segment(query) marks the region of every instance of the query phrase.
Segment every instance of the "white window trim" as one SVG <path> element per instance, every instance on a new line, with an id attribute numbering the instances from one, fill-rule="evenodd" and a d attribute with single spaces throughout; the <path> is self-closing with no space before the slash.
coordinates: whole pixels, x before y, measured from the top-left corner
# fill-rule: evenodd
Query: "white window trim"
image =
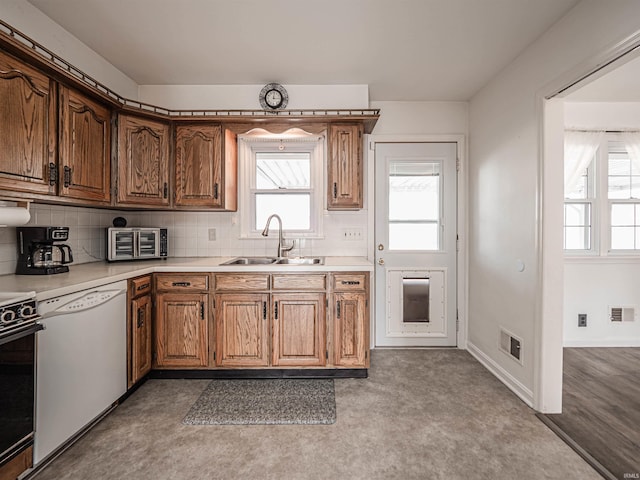
<path id="1" fill-rule="evenodd" d="M 311 157 L 311 169 L 310 173 L 311 191 L 311 210 L 310 227 L 309 231 L 292 230 L 284 228 L 283 232 L 287 233 L 288 237 L 316 239 L 323 239 L 323 215 L 325 211 L 324 196 L 326 182 L 324 165 L 326 164 L 326 139 L 324 135 L 311 134 L 298 130 L 300 133 L 269 134 L 264 132 L 257 134 L 238 135 L 238 154 L 239 202 L 238 209 L 240 220 L 240 238 L 257 239 L 262 239 L 261 230 L 254 228 L 255 222 L 255 206 L 252 195 L 256 192 L 255 164 L 256 152 L 277 151 L 281 143 L 290 152 L 309 152 Z"/>

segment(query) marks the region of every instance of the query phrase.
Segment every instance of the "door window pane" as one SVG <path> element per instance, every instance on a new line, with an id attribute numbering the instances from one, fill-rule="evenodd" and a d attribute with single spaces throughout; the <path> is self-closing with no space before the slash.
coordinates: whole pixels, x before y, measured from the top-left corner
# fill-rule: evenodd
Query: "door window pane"
<path id="1" fill-rule="evenodd" d="M 389 189 L 388 200 L 389 222 L 389 250 L 438 250 L 440 243 L 439 232 L 441 205 L 441 166 L 439 162 L 399 160 L 389 162 Z"/>

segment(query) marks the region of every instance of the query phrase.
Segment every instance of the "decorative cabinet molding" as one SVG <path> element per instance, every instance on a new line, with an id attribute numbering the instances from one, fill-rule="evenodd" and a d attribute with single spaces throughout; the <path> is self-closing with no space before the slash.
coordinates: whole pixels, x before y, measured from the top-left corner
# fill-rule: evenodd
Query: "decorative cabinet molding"
<path id="1" fill-rule="evenodd" d="M 56 191 L 58 166 L 57 157 L 56 114 L 57 107 L 56 96 L 56 83 L 45 75 L 8 55 L 0 52 L 0 189 L 37 194 L 54 195 Z"/>
<path id="2" fill-rule="evenodd" d="M 170 129 L 169 125 L 144 118 L 125 115 L 120 115 L 118 121 L 118 184 L 117 203 L 122 204 L 129 204 L 151 206 L 168 206 L 170 202 L 169 167 L 169 151 Z"/>
<path id="3" fill-rule="evenodd" d="M 363 174 L 362 141 L 363 125 L 358 123 L 352 124 L 345 124 L 331 123 L 329 127 L 329 144 L 327 208 L 331 210 L 340 210 L 359 209 L 363 208 Z"/>
<path id="4" fill-rule="evenodd" d="M 176 206 L 196 206 L 235 211 L 237 194 L 236 188 L 237 182 L 237 159 L 235 155 L 235 134 L 226 131 L 223 139 L 221 125 L 178 125 L 176 129 L 175 152 Z"/>
<path id="5" fill-rule="evenodd" d="M 61 86 L 59 90 L 60 113 L 59 117 L 60 163 L 59 195 L 76 199 L 92 201 L 109 204 L 111 196 L 111 141 L 110 110 L 68 87 Z"/>

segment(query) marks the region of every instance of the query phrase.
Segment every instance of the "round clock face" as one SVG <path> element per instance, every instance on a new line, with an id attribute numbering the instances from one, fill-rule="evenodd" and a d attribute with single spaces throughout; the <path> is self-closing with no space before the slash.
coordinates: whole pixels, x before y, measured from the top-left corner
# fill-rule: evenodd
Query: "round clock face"
<path id="1" fill-rule="evenodd" d="M 259 95 L 259 100 L 263 109 L 268 110 L 274 110 L 283 109 L 286 107 L 288 100 L 288 94 L 282 85 L 273 83 L 266 85 L 261 91 Z"/>

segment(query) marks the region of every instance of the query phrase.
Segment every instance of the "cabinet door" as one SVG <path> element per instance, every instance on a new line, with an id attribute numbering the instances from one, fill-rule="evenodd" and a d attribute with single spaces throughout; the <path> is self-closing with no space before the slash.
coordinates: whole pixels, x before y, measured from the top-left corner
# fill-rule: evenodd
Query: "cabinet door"
<path id="1" fill-rule="evenodd" d="M 243 367 L 268 366 L 268 322 L 269 300 L 268 294 L 256 293 L 249 293 L 245 294 L 219 294 L 215 296 L 216 320 L 216 361 L 218 366 Z"/>
<path id="2" fill-rule="evenodd" d="M 363 205 L 363 183 L 362 136 L 363 129 L 361 124 L 330 124 L 329 129 L 329 147 L 328 180 L 328 197 L 327 206 L 328 210 L 352 209 L 361 209 Z"/>
<path id="3" fill-rule="evenodd" d="M 61 87 L 59 96 L 60 110 L 59 122 L 60 142 L 60 161 L 61 173 L 59 194 L 63 196 L 106 203 L 110 202 L 111 151 L 110 110 L 67 87 Z"/>
<path id="4" fill-rule="evenodd" d="M 326 361 L 325 322 L 325 295 L 321 293 L 291 293 L 289 294 L 273 294 L 273 326 L 272 349 L 272 366 L 324 366 Z"/>
<path id="5" fill-rule="evenodd" d="M 222 160 L 221 126 L 177 126 L 176 131 L 176 205 L 185 206 L 206 206 L 216 208 L 222 208 L 224 191 L 222 184 Z"/>
<path id="6" fill-rule="evenodd" d="M 0 188 L 8 190 L 44 194 L 55 194 L 57 161 L 56 148 L 56 109 L 55 82 L 43 74 L 23 64 L 12 57 L 0 52 Z"/>
<path id="7" fill-rule="evenodd" d="M 168 174 L 169 148 L 169 126 L 162 123 L 121 114 L 118 125 L 118 192 L 117 197 L 118 203 L 156 206 L 169 204 L 169 178 Z"/>
<path id="8" fill-rule="evenodd" d="M 130 385 L 133 385 L 151 370 L 152 362 L 151 320 L 152 310 L 151 295 L 145 295 L 131 301 L 131 372 Z"/>
<path id="9" fill-rule="evenodd" d="M 367 322 L 368 316 L 366 308 L 366 293 L 334 293 L 334 362 L 336 366 L 355 367 L 368 367 L 368 327 Z"/>
<path id="10" fill-rule="evenodd" d="M 169 293 L 157 294 L 156 327 L 156 366 L 161 367 L 207 367 L 208 347 L 208 294 Z"/>

